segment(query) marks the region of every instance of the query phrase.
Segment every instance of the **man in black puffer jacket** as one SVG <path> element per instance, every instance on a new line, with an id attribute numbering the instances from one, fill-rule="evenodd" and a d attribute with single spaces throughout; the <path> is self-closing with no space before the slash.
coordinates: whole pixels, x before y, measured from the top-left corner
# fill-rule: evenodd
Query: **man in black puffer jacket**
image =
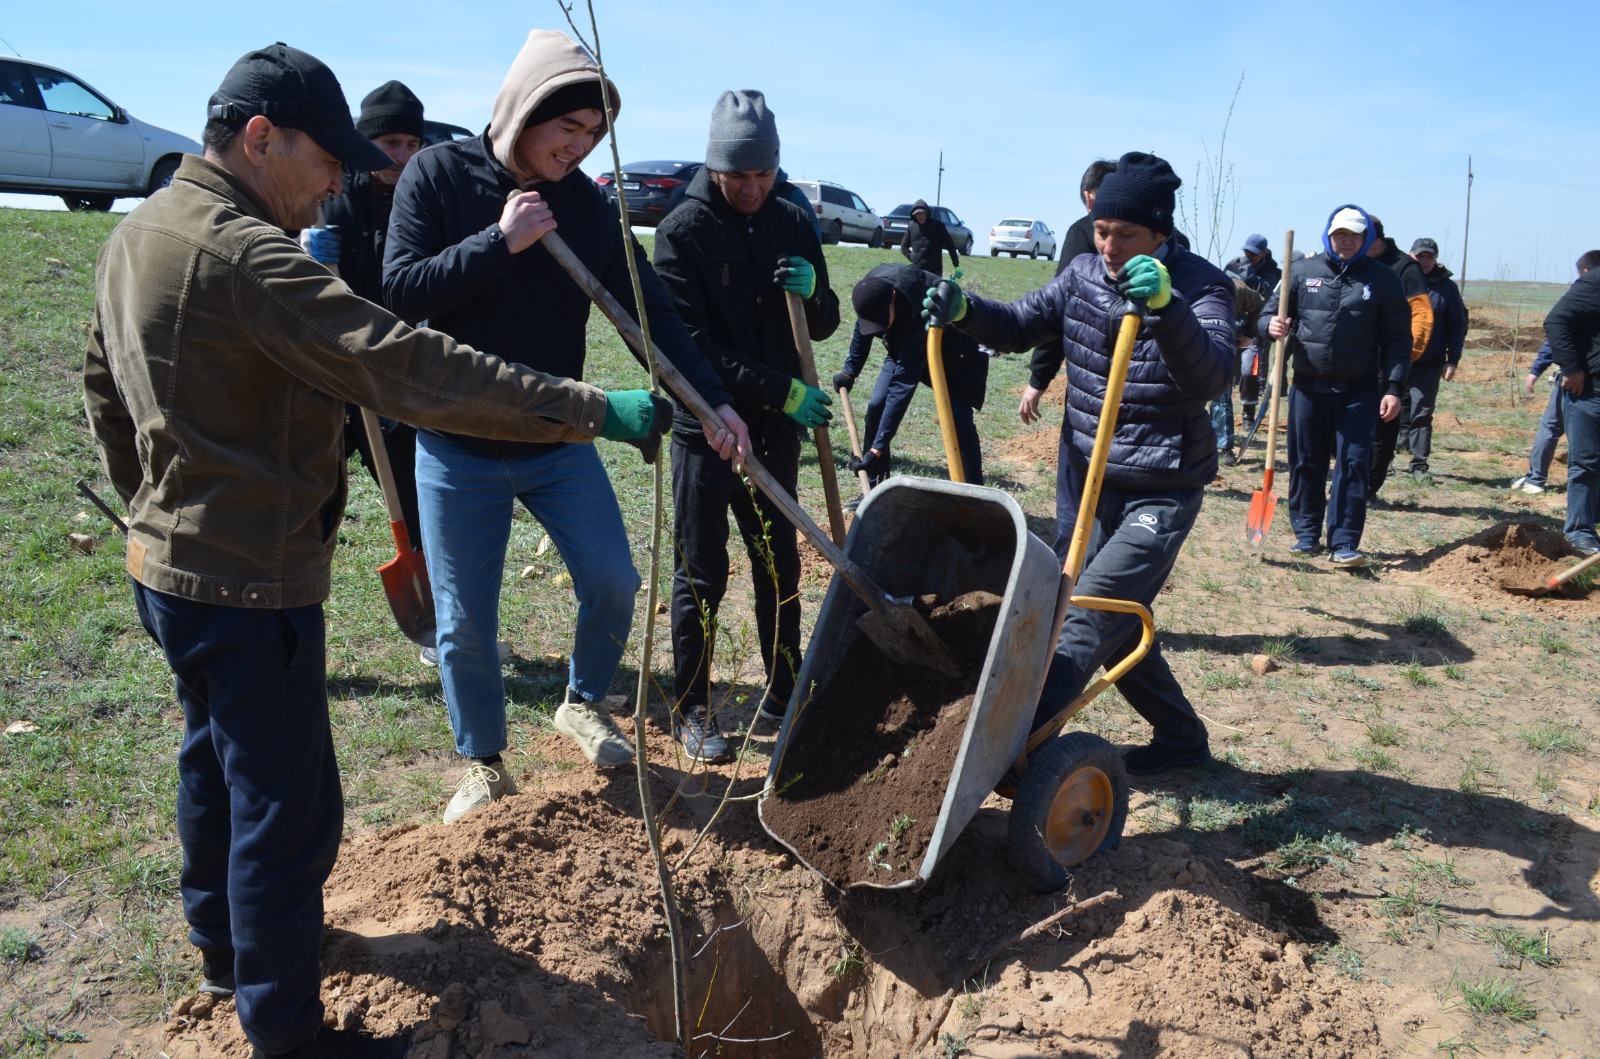
<path id="1" fill-rule="evenodd" d="M 827 395 L 805 383 L 787 306 L 788 291 L 801 295 L 810 339 L 826 340 L 839 326 L 839 307 L 809 212 L 773 192 L 779 157 L 779 139 L 774 117 L 760 91 L 725 91 L 714 106 L 705 165 L 694 177 L 682 203 L 657 229 L 654 256 L 656 270 L 703 355 L 714 365 L 750 431 L 753 451 L 788 494 L 796 491 L 800 455 L 807 432 L 829 420 Z M 676 733 L 689 757 L 703 761 L 723 761 L 730 753 L 709 694 L 717 615 L 729 581 L 728 519 L 731 512 L 750 558 L 757 624 L 767 686 L 756 716 L 767 724 L 782 721 L 801 662 L 800 562 L 795 528 L 765 496 L 753 494 L 738 474 L 709 447 L 695 419 L 679 405 L 671 441 L 676 564 L 671 603 Z"/>
<path id="2" fill-rule="evenodd" d="M 1272 340 L 1286 337 L 1294 375 L 1290 389 L 1288 450 L 1290 515 L 1297 540 L 1290 552 L 1306 558 L 1319 552 L 1325 516 L 1332 563 L 1342 567 L 1361 567 L 1368 561 L 1360 549 L 1368 499 L 1373 441 L 1377 423 L 1396 419 L 1410 360 L 1412 314 L 1399 276 L 1367 253 L 1376 235 L 1366 212 L 1348 204 L 1335 210 L 1324 230 L 1324 253 L 1296 261 L 1260 314 L 1262 336 Z M 1281 293 L 1291 288 L 1293 317 L 1278 317 Z M 1330 456 L 1335 461 L 1330 492 L 1325 496 Z"/>
<path id="3" fill-rule="evenodd" d="M 1097 426 L 1103 413 L 1110 360 L 1126 297 L 1145 300 L 1149 310 L 1138 333 L 1097 509 L 1075 593 L 1153 604 L 1197 518 L 1205 487 L 1217 472 L 1216 438 L 1206 408 L 1226 387 L 1235 350 L 1233 285 L 1221 271 L 1171 240 L 1176 191 L 1181 182 L 1167 162 L 1150 154 L 1128 153 L 1100 186 L 1092 212 L 1098 256 L 1080 255 L 1053 282 L 1009 305 L 965 296 L 952 284 L 944 283 L 930 296 L 930 320 L 948 321 L 993 350 L 1020 351 L 1062 337 L 1069 385 L 1067 415 L 1061 431 L 1057 554 L 1064 557 L 1073 534 Z M 1154 729 L 1152 742 L 1123 755 L 1129 774 L 1151 775 L 1209 760 L 1207 731 L 1156 646 L 1115 685 Z M 1135 616 L 1071 607 L 1035 713 L 1034 729 L 1044 726 L 1078 698 L 1098 668 L 1126 657 L 1138 644 L 1141 626 Z"/>
<path id="4" fill-rule="evenodd" d="M 946 226 L 932 214 L 924 199 L 917 199 L 913 206 L 910 219 L 899 250 L 915 265 L 924 271 L 943 275 L 943 251 L 948 250 L 953 267 L 959 268 L 960 262 L 958 250 Z"/>
<path id="5" fill-rule="evenodd" d="M 1409 255 L 1399 250 L 1394 239 L 1385 235 L 1382 221 L 1374 215 L 1371 219 L 1376 238 L 1367 254 L 1393 270 L 1400 279 L 1410 308 L 1412 341 L 1410 356 L 1413 363 L 1422 357 L 1431 340 L 1434 327 L 1434 315 L 1427 280 L 1419 264 Z M 1401 388 L 1401 412 L 1393 421 L 1379 421 L 1375 435 L 1370 495 L 1374 500 L 1387 479 L 1399 441 L 1409 429 L 1409 369 L 1407 384 Z"/>
<path id="6" fill-rule="evenodd" d="M 1438 263 L 1438 244 L 1431 238 L 1423 237 L 1414 241 L 1410 254 L 1424 274 L 1433 313 L 1433 324 L 1429 340 L 1421 355 L 1412 364 L 1409 385 L 1408 447 L 1410 454 L 1409 472 L 1421 480 L 1428 476 L 1431 448 L 1432 423 L 1440 382 L 1452 380 L 1462 355 L 1469 321 L 1465 304 L 1449 269 Z"/>

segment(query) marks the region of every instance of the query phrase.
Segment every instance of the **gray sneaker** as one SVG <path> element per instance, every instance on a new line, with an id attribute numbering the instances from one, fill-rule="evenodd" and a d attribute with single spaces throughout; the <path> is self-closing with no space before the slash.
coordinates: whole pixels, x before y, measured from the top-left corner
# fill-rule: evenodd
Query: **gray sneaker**
<path id="1" fill-rule="evenodd" d="M 420 660 L 423 665 L 430 667 L 438 667 L 438 653 L 435 645 L 421 648 Z M 497 645 L 500 665 L 505 665 L 512 659 L 512 649 L 509 642 L 501 640 Z"/>
<path id="2" fill-rule="evenodd" d="M 514 780 L 505 769 L 503 761 L 498 768 L 475 761 L 460 782 L 443 815 L 443 822 L 447 824 L 454 822 L 470 812 L 517 791 Z"/>
<path id="3" fill-rule="evenodd" d="M 612 719 L 603 704 L 586 702 L 569 687 L 566 700 L 557 710 L 554 717 L 554 726 L 557 731 L 576 742 L 588 760 L 599 767 L 616 767 L 632 762 L 634 755 L 633 748 Z"/>

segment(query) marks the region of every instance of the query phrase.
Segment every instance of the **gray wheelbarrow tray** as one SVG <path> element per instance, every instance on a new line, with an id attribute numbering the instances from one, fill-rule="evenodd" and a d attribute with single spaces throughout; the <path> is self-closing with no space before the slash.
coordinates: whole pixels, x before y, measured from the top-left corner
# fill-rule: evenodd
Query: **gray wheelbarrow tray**
<path id="1" fill-rule="evenodd" d="M 1026 745 L 1046 660 L 1050 657 L 1050 633 L 1061 577 L 1053 549 L 1028 531 L 1022 510 L 1010 496 L 996 489 L 929 479 L 896 477 L 871 490 L 858 509 L 843 550 L 887 592 L 899 598 L 933 594 L 944 601 L 974 590 L 990 591 L 1003 599 L 935 829 L 916 877 L 887 885 L 863 878 L 849 885 L 885 889 L 920 888 Z M 866 606 L 837 578 L 826 593 L 775 747 L 766 785 L 770 795 L 788 747 L 806 736 L 806 719 L 830 708 L 829 690 L 843 658 L 860 633 L 856 625 Z M 757 807 L 765 829 L 805 864 L 804 856 L 769 825 L 763 812 L 766 794 Z"/>

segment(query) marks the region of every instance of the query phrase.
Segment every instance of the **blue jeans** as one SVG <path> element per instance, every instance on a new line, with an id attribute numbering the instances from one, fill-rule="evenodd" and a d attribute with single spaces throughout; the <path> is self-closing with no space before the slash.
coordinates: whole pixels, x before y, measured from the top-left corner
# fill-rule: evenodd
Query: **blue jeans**
<path id="1" fill-rule="evenodd" d="M 1586 373 L 1583 392 L 1577 396 L 1562 390 L 1562 403 L 1569 448 L 1567 501 L 1564 533 L 1569 541 L 1587 546 L 1600 546 L 1596 533 L 1596 520 L 1600 513 L 1600 394 L 1596 393 L 1593 376 Z"/>
<path id="2" fill-rule="evenodd" d="M 1164 585 L 1201 509 L 1203 488 L 1145 492 L 1103 487 L 1087 546 L 1082 573 L 1073 591 L 1077 595 L 1134 600 L 1151 607 Z M 1033 723 L 1035 730 L 1077 698 L 1102 666 L 1110 666 L 1128 655 L 1138 645 L 1142 626 L 1134 615 L 1071 607 L 1067 615 L 1050 664 Z M 1153 728 L 1153 743 L 1175 750 L 1197 749 L 1208 745 L 1207 731 L 1166 663 L 1157 639 L 1146 656 L 1115 685 L 1118 691 Z M 1058 496 L 1058 510 L 1072 512 L 1058 527 L 1059 539 L 1071 543 L 1087 462 L 1075 456 L 1065 461 L 1064 496 Z"/>
<path id="3" fill-rule="evenodd" d="M 891 475 L 891 443 L 910 407 L 920 381 L 923 365 L 908 365 L 893 357 L 886 356 L 869 400 L 863 427 L 863 450 L 876 449 L 882 457 L 878 471 L 868 479 L 873 486 L 879 484 Z M 981 445 L 974 418 L 974 409 L 952 394 L 950 399 L 953 425 L 967 483 L 980 485 L 984 483 Z"/>
<path id="4" fill-rule="evenodd" d="M 270 1053 L 289 1052 L 313 1038 L 322 1024 L 320 953 L 323 923 L 323 886 L 335 861 L 343 823 L 343 803 L 328 714 L 323 609 L 320 604 L 284 610 L 259 610 L 200 603 L 133 584 L 136 607 L 145 629 L 162 648 L 174 676 L 186 727 L 178 756 L 177 828 L 184 856 L 179 888 L 191 941 L 212 962 L 235 972 L 238 1021 L 253 1046 Z"/>
<path id="5" fill-rule="evenodd" d="M 1328 546 L 1335 552 L 1359 550 L 1365 520 L 1372 469 L 1372 454 L 1382 393 L 1375 387 L 1351 393 L 1317 393 L 1295 386 L 1290 388 L 1288 446 L 1290 524 L 1299 540 L 1319 542 L 1326 516 Z M 1329 488 L 1329 458 L 1333 460 L 1332 482 Z"/>
<path id="6" fill-rule="evenodd" d="M 1234 442 L 1233 411 L 1232 397 L 1233 381 L 1231 376 L 1221 395 L 1212 401 L 1210 407 L 1211 422 L 1217 439 L 1217 451 L 1231 450 Z"/>
<path id="7" fill-rule="evenodd" d="M 603 699 L 615 677 L 631 627 L 635 597 L 640 585 L 616 497 L 594 446 L 571 443 L 531 455 L 489 456 L 468 444 L 422 430 L 418 436 L 416 468 L 421 522 L 436 612 L 439 670 L 459 754 L 482 758 L 506 749 L 505 687 L 498 656 L 499 600 L 514 504 L 520 501 L 550 536 L 572 578 L 578 604 L 568 686 L 588 702 Z"/>
<path id="8" fill-rule="evenodd" d="M 1557 385 L 1552 387 L 1550 397 L 1538 425 L 1530 451 L 1527 480 L 1538 485 L 1545 485 L 1556 447 L 1565 431 L 1561 388 Z"/>

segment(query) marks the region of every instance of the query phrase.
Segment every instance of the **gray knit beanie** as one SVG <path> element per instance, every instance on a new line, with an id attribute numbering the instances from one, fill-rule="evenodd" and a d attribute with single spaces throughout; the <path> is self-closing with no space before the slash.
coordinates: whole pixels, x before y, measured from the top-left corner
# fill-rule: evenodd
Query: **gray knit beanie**
<path id="1" fill-rule="evenodd" d="M 720 95 L 713 109 L 705 165 L 710 169 L 724 172 L 776 168 L 779 163 L 779 140 L 774 115 L 767 107 L 763 93 L 755 90 L 730 91 Z"/>

